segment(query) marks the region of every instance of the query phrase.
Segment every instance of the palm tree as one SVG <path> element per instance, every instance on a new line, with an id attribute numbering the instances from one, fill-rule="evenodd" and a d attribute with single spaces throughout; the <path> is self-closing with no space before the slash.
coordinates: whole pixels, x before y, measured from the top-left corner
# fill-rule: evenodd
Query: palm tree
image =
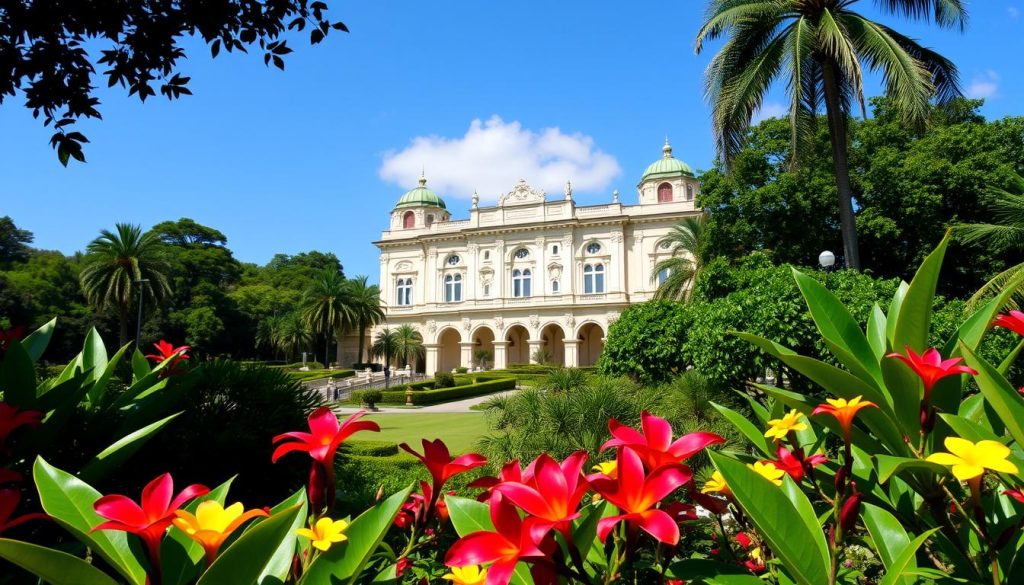
<path id="1" fill-rule="evenodd" d="M 271 350 L 276 358 L 281 348 L 278 342 L 285 319 L 285 315 L 275 315 L 277 314 L 266 317 L 258 323 L 255 339 L 257 347 Z"/>
<path id="2" fill-rule="evenodd" d="M 333 334 L 337 341 L 337 350 L 336 361 L 341 362 L 341 336 L 355 324 L 355 316 L 349 300 L 349 287 L 343 276 L 336 270 L 328 268 L 316 274 L 304 294 L 302 302 L 303 308 L 303 317 L 311 330 L 324 336 L 325 341 L 324 366 L 329 365 L 329 335 Z"/>
<path id="3" fill-rule="evenodd" d="M 348 295 L 355 325 L 358 329 L 359 339 L 357 362 L 362 364 L 365 345 L 365 335 L 367 329 L 381 323 L 384 318 L 384 313 L 381 305 L 380 290 L 377 285 L 368 285 L 368 276 L 360 275 L 348 281 Z"/>
<path id="4" fill-rule="evenodd" d="M 964 243 L 985 243 L 995 250 L 1001 252 L 1015 250 L 1024 252 L 1024 177 L 1017 176 L 1009 190 L 993 190 L 996 198 L 993 205 L 994 223 L 984 224 L 961 224 L 954 227 L 954 231 Z M 1016 310 L 1024 305 L 1024 262 L 1012 266 L 998 274 L 988 281 L 968 301 L 969 310 L 999 294 L 1009 287 L 1016 288 L 1006 305 Z"/>
<path id="5" fill-rule="evenodd" d="M 400 345 L 399 338 L 397 331 L 385 326 L 378 333 L 371 346 L 370 351 L 373 356 L 384 358 L 384 367 L 388 368 L 391 359 L 398 355 Z"/>
<path id="6" fill-rule="evenodd" d="M 668 244 L 671 250 L 671 256 L 658 262 L 652 270 L 651 280 L 659 284 L 654 298 L 678 300 L 689 300 L 694 286 L 706 263 L 705 252 L 706 234 L 706 216 L 702 215 L 684 218 L 675 225 L 660 245 Z"/>
<path id="7" fill-rule="evenodd" d="M 421 334 L 411 324 L 402 324 L 394 331 L 396 339 L 395 355 L 400 365 L 406 365 L 410 363 L 410 357 L 414 360 L 419 358 L 424 355 L 425 351 Z"/>
<path id="8" fill-rule="evenodd" d="M 910 125 L 923 126 L 931 98 L 946 101 L 960 95 L 957 69 L 950 61 L 903 35 L 854 11 L 859 0 L 711 0 L 705 22 L 697 35 L 696 50 L 699 55 L 707 41 L 725 36 L 727 40 L 706 69 L 706 94 L 712 106 L 718 153 L 727 166 L 741 147 L 754 113 L 761 107 L 768 88 L 780 77 L 787 81 L 794 156 L 801 151 L 800 145 L 812 137 L 818 113 L 824 103 L 831 138 L 845 259 L 849 268 L 860 269 L 860 263 L 847 157 L 848 141 L 845 124 L 856 103 L 864 114 L 862 64 L 872 71 L 881 70 L 886 93 Z M 880 0 L 873 3 L 885 12 L 918 20 L 932 20 L 941 27 L 964 27 L 967 16 L 962 0 Z"/>
<path id="9" fill-rule="evenodd" d="M 115 233 L 103 229 L 99 236 L 88 244 L 85 264 L 79 276 L 84 295 L 89 302 L 100 311 L 115 306 L 120 320 L 119 343 L 123 347 L 129 340 L 128 318 L 130 305 L 138 299 L 138 282 L 146 279 L 149 283 L 142 283 L 146 306 L 155 307 L 171 294 L 167 275 L 170 268 L 163 256 L 161 240 L 154 232 L 143 233 L 140 226 L 118 222 Z"/>
<path id="10" fill-rule="evenodd" d="M 312 343 L 313 337 L 303 316 L 297 311 L 282 316 L 274 340 L 275 346 L 285 353 L 287 362 L 293 362 L 295 356 L 309 347 Z"/>

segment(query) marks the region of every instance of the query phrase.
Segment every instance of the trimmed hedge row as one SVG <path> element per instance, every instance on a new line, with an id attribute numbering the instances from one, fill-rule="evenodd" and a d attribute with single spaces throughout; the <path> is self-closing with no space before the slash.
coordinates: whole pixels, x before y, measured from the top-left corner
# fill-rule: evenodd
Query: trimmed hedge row
<path id="1" fill-rule="evenodd" d="M 389 441 L 369 440 L 355 440 L 341 444 L 341 452 L 351 456 L 374 457 L 387 457 L 399 454 L 399 449 L 398 444 Z"/>
<path id="2" fill-rule="evenodd" d="M 482 381 L 454 387 L 435 390 L 421 390 L 412 392 L 412 401 L 414 405 L 422 405 L 431 404 L 487 394 L 504 390 L 515 389 L 517 382 L 515 378 L 506 377 L 498 379 Z M 383 391 L 381 404 L 406 404 L 406 388 Z M 362 402 L 362 391 L 352 392 L 352 401 Z"/>
<path id="3" fill-rule="evenodd" d="M 295 379 L 302 381 L 308 381 L 320 379 L 341 379 L 354 376 L 356 371 L 349 369 L 345 370 L 337 370 L 331 371 L 327 370 L 313 371 L 288 371 L 287 373 Z"/>

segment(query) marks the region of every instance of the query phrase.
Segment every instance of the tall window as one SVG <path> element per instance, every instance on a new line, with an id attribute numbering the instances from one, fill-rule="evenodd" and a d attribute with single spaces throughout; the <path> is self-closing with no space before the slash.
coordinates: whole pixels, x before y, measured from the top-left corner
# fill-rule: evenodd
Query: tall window
<path id="1" fill-rule="evenodd" d="M 583 270 L 584 286 L 584 294 L 596 294 L 605 292 L 604 277 L 605 269 L 602 264 L 591 265 L 586 263 Z"/>
<path id="2" fill-rule="evenodd" d="M 672 188 L 670 184 L 666 182 L 659 185 L 658 190 L 658 202 L 671 202 L 673 197 L 672 196 Z"/>
<path id="3" fill-rule="evenodd" d="M 415 217 L 414 212 L 408 210 L 403 216 L 403 229 L 412 229 L 415 225 Z"/>
<path id="4" fill-rule="evenodd" d="M 434 215 L 429 213 L 426 217 L 426 225 L 429 227 L 434 221 Z"/>
<path id="5" fill-rule="evenodd" d="M 397 305 L 402 306 L 408 306 L 412 304 L 412 278 L 407 278 L 403 279 L 401 278 L 397 280 L 396 287 L 396 297 Z"/>
<path id="6" fill-rule="evenodd" d="M 687 185 L 686 189 L 687 199 L 688 200 L 692 200 L 694 196 L 694 190 L 692 185 Z"/>
<path id="7" fill-rule="evenodd" d="M 552 293 L 556 294 L 560 293 L 560 284 L 559 280 L 556 279 L 551 281 L 551 289 Z"/>
<path id="8" fill-rule="evenodd" d="M 462 298 L 462 277 L 460 274 L 452 275 L 450 274 L 445 276 L 444 280 L 445 296 L 445 301 L 450 303 L 453 302 L 461 302 Z"/>
<path id="9" fill-rule="evenodd" d="M 558 255 L 559 253 L 559 246 L 558 244 L 554 244 L 552 247 L 552 254 L 554 255 Z"/>
<path id="10" fill-rule="evenodd" d="M 671 269 L 666 268 L 658 272 L 657 277 L 657 281 L 658 285 L 663 284 L 667 280 L 671 273 Z"/>
<path id="11" fill-rule="evenodd" d="M 515 269 L 512 273 L 513 297 L 531 297 L 531 289 L 532 273 L 530 269 L 518 270 L 520 269 Z"/>

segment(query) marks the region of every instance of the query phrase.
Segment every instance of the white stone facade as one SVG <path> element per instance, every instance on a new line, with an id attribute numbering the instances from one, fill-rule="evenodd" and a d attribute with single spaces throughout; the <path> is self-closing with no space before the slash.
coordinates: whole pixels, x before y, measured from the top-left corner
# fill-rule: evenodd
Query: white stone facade
<path id="1" fill-rule="evenodd" d="M 418 367 L 429 373 L 476 366 L 478 349 L 489 353 L 484 367 L 503 368 L 510 364 L 535 362 L 537 350 L 544 349 L 554 362 L 570 366 L 592 366 L 600 354 L 608 328 L 629 304 L 651 299 L 658 285 L 651 269 L 671 252 L 662 240 L 681 218 L 699 213 L 694 202 L 701 186 L 690 172 L 650 172 L 653 164 L 637 187 L 638 205 L 622 205 L 616 192 L 608 205 L 576 206 L 570 185 L 557 197 L 546 196 L 521 180 L 492 207 L 479 207 L 475 196 L 467 219 L 451 220 L 443 202 L 399 205 L 392 214 L 390 227 L 375 244 L 380 250 L 380 286 L 388 327 L 411 323 L 423 336 L 427 359 Z M 671 148 L 665 143 L 665 160 L 671 159 Z"/>

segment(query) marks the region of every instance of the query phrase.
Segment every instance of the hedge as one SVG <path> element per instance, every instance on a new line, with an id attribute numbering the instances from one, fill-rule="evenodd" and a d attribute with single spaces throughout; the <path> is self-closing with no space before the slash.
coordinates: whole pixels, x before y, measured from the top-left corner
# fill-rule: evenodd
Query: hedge
<path id="1" fill-rule="evenodd" d="M 349 369 L 344 370 L 338 370 L 300 371 L 288 371 L 287 373 L 295 379 L 303 382 L 321 379 L 341 379 L 354 376 L 356 371 Z"/>
<path id="2" fill-rule="evenodd" d="M 515 378 L 506 377 L 501 379 L 489 380 L 436 390 L 421 390 L 412 392 L 412 401 L 414 405 L 424 405 L 483 395 L 504 390 L 515 389 L 517 382 Z M 382 392 L 383 397 L 380 404 L 406 404 L 406 391 L 404 387 L 400 389 L 390 390 Z M 358 391 L 352 393 L 351 402 L 362 402 L 362 392 Z"/>
<path id="3" fill-rule="evenodd" d="M 387 457 L 399 454 L 399 448 L 397 444 L 389 441 L 369 440 L 353 440 L 352 442 L 342 443 L 340 450 L 343 454 L 354 456 L 377 457 Z"/>

